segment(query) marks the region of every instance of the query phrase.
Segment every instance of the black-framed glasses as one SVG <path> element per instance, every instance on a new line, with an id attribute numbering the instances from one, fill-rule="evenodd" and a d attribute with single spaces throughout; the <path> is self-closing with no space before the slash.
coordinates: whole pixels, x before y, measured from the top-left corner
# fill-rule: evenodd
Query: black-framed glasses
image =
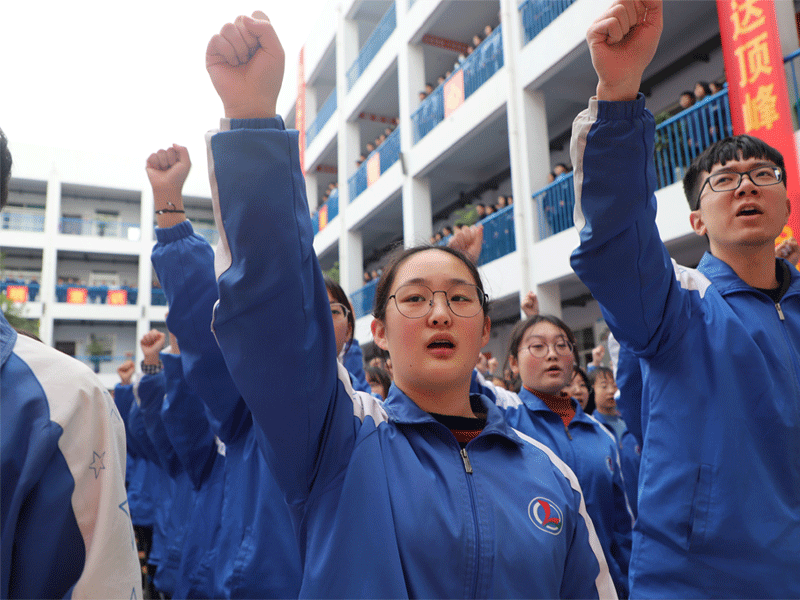
<path id="1" fill-rule="evenodd" d="M 341 320 L 346 320 L 349 314 L 349 309 L 340 303 L 331 303 L 330 306 L 332 317 L 334 321 Z"/>
<path id="2" fill-rule="evenodd" d="M 548 344 L 542 340 L 533 341 L 527 348 L 528 352 L 533 356 L 539 358 L 544 358 L 552 347 L 556 354 L 560 356 L 571 356 L 573 351 L 573 346 L 567 339 L 557 339 L 552 345 Z"/>
<path id="3" fill-rule="evenodd" d="M 394 299 L 398 311 L 405 317 L 415 319 L 424 317 L 429 314 L 433 306 L 434 297 L 436 293 L 443 293 L 448 307 L 454 315 L 466 318 L 475 316 L 480 312 L 487 302 L 487 295 L 475 285 L 466 283 L 459 283 L 452 286 L 447 290 L 431 290 L 428 286 L 421 284 L 406 284 L 399 287 L 388 299 Z"/>
<path id="4" fill-rule="evenodd" d="M 735 191 L 740 186 L 745 175 L 752 181 L 754 185 L 761 187 L 775 185 L 779 183 L 783 180 L 783 172 L 780 167 L 772 165 L 763 165 L 742 173 L 730 171 L 718 172 L 707 177 L 700 189 L 696 200 L 695 207 L 699 207 L 700 201 L 700 197 L 706 184 L 714 191 L 718 192 Z"/>

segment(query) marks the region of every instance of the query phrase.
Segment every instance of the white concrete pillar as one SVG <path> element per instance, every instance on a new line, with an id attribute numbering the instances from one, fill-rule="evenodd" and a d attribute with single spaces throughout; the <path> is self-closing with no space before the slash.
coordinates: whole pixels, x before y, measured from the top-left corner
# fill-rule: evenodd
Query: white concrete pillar
<path id="1" fill-rule="evenodd" d="M 539 300 L 540 314 L 547 314 L 556 316 L 561 318 L 562 314 L 561 305 L 561 295 L 559 283 L 550 283 L 543 285 L 537 285 L 535 291 Z"/>
<path id="2" fill-rule="evenodd" d="M 345 231 L 340 238 L 339 251 L 340 283 L 345 291 L 348 295 L 363 287 L 363 244 L 362 235 L 360 230 Z"/>
<path id="3" fill-rule="evenodd" d="M 312 214 L 317 208 L 320 200 L 318 192 L 318 175 L 314 172 L 307 172 L 305 175 L 306 191 L 309 209 Z"/>
<path id="4" fill-rule="evenodd" d="M 140 206 L 141 242 L 138 265 L 138 284 L 136 335 L 135 351 L 136 355 L 135 361 L 138 366 L 143 357 L 139 341 L 150 329 L 150 323 L 151 285 L 154 278 L 152 264 L 150 258 L 155 241 L 154 220 L 154 201 L 151 187 L 146 178 L 143 183 Z"/>
<path id="5" fill-rule="evenodd" d="M 42 315 L 39 328 L 39 337 L 47 345 L 54 346 L 54 333 L 53 306 L 56 301 L 55 289 L 57 282 L 57 253 L 56 244 L 44 244 L 42 252 L 42 271 L 40 281 L 40 292 L 42 304 Z M 61 217 L 61 181 L 58 173 L 54 167 L 47 181 L 44 232 L 48 240 L 55 240 L 59 234 Z"/>
<path id="6" fill-rule="evenodd" d="M 416 178 L 408 176 L 404 178 L 402 190 L 402 203 L 404 247 L 408 248 L 415 245 L 429 243 L 432 232 L 432 205 L 429 179 L 425 178 Z"/>

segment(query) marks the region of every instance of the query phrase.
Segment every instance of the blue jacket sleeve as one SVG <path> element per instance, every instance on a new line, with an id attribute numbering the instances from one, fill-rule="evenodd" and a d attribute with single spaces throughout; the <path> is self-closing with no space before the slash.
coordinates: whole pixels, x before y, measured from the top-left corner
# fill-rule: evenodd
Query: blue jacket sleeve
<path id="1" fill-rule="evenodd" d="M 128 455 L 135 458 L 143 456 L 143 452 L 139 446 L 137 441 L 131 434 L 128 422 L 129 416 L 134 399 L 133 384 L 123 385 L 120 383 L 115 386 L 114 395 L 114 400 L 125 427 L 126 437 L 126 446 Z"/>
<path id="2" fill-rule="evenodd" d="M 200 399 L 188 386 L 184 378 L 180 355 L 162 354 L 167 391 L 161 410 L 161 418 L 168 437 L 177 456 L 195 488 L 199 488 L 211 472 L 216 453 L 216 443 Z"/>
<path id="3" fill-rule="evenodd" d="M 219 298 L 214 273 L 214 253 L 205 239 L 194 233 L 190 223 L 185 221 L 169 229 L 156 229 L 157 243 L 153 250 L 151 259 L 166 296 L 170 308 L 166 325 L 179 341 L 185 378 L 190 387 L 200 396 L 208 409 L 210 421 L 215 434 L 228 445 L 251 425 L 249 412 L 229 373 L 211 327 L 213 308 Z"/>
<path id="4" fill-rule="evenodd" d="M 155 375 L 144 375 L 139 383 L 138 390 L 141 412 L 147 435 L 150 439 L 156 452 L 158 462 L 171 477 L 175 477 L 182 472 L 183 468 L 174 449 L 171 444 L 161 419 L 161 409 L 166 391 L 166 379 L 163 371 Z"/>
<path id="5" fill-rule="evenodd" d="M 363 354 L 357 340 L 353 339 L 350 346 L 345 354 L 343 364 L 351 376 L 351 381 L 353 388 L 357 391 L 361 391 L 372 394 L 372 388 L 367 381 L 363 365 Z"/>
<path id="6" fill-rule="evenodd" d="M 302 170 L 299 160 L 298 132 L 284 130 L 281 118 L 230 122 L 233 129 L 210 135 L 209 172 L 220 240 L 215 263 L 220 297 L 214 316 L 214 331 L 235 383 L 252 412 L 270 467 L 289 502 L 305 502 L 314 488 L 320 491 L 348 465 L 355 438 L 353 403 L 340 383 L 330 306 L 320 267 L 313 250 L 313 235 Z"/>
<path id="7" fill-rule="evenodd" d="M 580 245 L 571 255 L 571 266 L 600 304 L 606 321 L 617 339 L 640 356 L 651 356 L 681 337 L 687 326 L 691 303 L 676 279 L 676 269 L 660 237 L 656 224 L 656 176 L 653 155 L 655 124 L 651 113 L 644 108 L 644 97 L 640 94 L 637 100 L 629 102 L 609 102 L 590 100 L 589 108 L 578 116 L 573 125 L 571 156 L 575 167 L 575 223 L 580 235 Z"/>
<path id="8" fill-rule="evenodd" d="M 141 452 L 141 456 L 147 461 L 154 464 L 160 469 L 161 464 L 158 452 L 154 446 L 148 435 L 142 410 L 139 401 L 131 403 L 130 411 L 126 423 L 127 429 Z M 136 385 L 133 392 L 136 394 Z"/>

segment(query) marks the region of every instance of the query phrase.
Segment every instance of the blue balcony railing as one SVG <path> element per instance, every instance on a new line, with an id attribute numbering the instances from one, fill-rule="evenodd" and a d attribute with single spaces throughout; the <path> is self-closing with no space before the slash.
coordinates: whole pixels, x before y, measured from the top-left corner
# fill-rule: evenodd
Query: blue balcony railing
<path id="1" fill-rule="evenodd" d="M 478 264 L 483 265 L 491 262 L 516 250 L 516 246 L 513 216 L 513 205 L 509 205 L 478 222 L 483 225 L 483 243 Z"/>
<path id="2" fill-rule="evenodd" d="M 337 98 L 336 87 L 331 93 L 318 111 L 314 120 L 308 128 L 306 132 L 306 146 L 310 145 L 313 140 L 331 118 L 337 107 Z"/>
<path id="3" fill-rule="evenodd" d="M 543 239 L 572 227 L 574 223 L 573 219 L 574 199 L 574 179 L 573 172 L 560 177 L 534 194 L 533 198 L 538 210 L 539 234 L 539 239 Z"/>
<path id="4" fill-rule="evenodd" d="M 572 4 L 576 0 L 524 0 L 519 6 L 524 32 L 524 38 L 523 45 L 528 43 Z"/>
<path id="5" fill-rule="evenodd" d="M 351 90 L 360 76 L 362 74 L 384 44 L 390 37 L 396 26 L 396 9 L 395 4 L 394 1 L 384 15 L 360 51 L 358 56 L 347 72 L 348 93 Z"/>
<path id="6" fill-rule="evenodd" d="M 350 295 L 350 299 L 353 306 L 354 314 L 357 319 L 364 316 L 371 314 L 377 285 L 379 280 L 377 279 L 366 283 L 361 289 L 357 290 Z"/>
<path id="7" fill-rule="evenodd" d="M 78 283 L 58 283 L 55 289 L 56 301 L 62 303 L 67 303 L 69 299 L 70 303 L 101 304 L 107 304 L 115 302 L 113 298 L 109 301 L 109 292 L 114 292 L 117 290 L 122 290 L 126 291 L 126 305 L 133 305 L 137 303 L 138 295 L 138 288 L 127 286 L 118 286 L 110 287 L 106 285 L 86 285 Z M 69 289 L 85 290 L 85 302 L 81 302 L 78 298 L 69 298 Z"/>
<path id="8" fill-rule="evenodd" d="M 40 289 L 40 284 L 36 281 L 28 281 L 11 278 L 7 278 L 0 282 L 0 292 L 7 293 L 7 286 L 26 286 L 28 291 L 27 296 L 27 300 L 33 302 L 37 301 L 38 296 Z"/>
<path id="9" fill-rule="evenodd" d="M 6 208 L 0 215 L 0 229 L 33 232 L 44 232 L 44 213 L 17 212 L 10 208 Z"/>
<path id="10" fill-rule="evenodd" d="M 312 227 L 314 236 L 339 214 L 339 193 L 338 188 L 332 191 L 328 198 L 312 215 Z M 320 226 L 321 217 L 324 225 L 321 228 Z M 324 214 L 324 218 L 320 216 Z"/>
<path id="11" fill-rule="evenodd" d="M 691 162 L 711 144 L 725 137 L 730 136 L 733 132 L 728 101 L 728 91 L 726 89 L 704 99 L 688 109 L 664 121 L 656 127 L 655 146 L 655 162 L 659 189 L 681 180 Z"/>
<path id="12" fill-rule="evenodd" d="M 208 241 L 210 245 L 215 245 L 219 240 L 219 236 L 218 232 L 215 228 L 209 227 L 205 227 L 195 226 L 194 231 Z"/>
<path id="13" fill-rule="evenodd" d="M 468 98 L 497 72 L 504 64 L 504 57 L 502 47 L 502 27 L 498 26 L 462 63 L 456 71 L 448 79 L 434 90 L 420 105 L 411 117 L 414 128 L 413 134 L 415 143 L 422 139 L 437 125 L 444 120 L 444 88 L 457 73 L 463 70 L 464 84 L 464 100 Z"/>
<path id="14" fill-rule="evenodd" d="M 350 195 L 349 199 L 351 203 L 355 198 L 366 190 L 368 186 L 368 165 L 372 157 L 377 153 L 379 154 L 380 172 L 381 176 L 398 160 L 400 152 L 400 129 L 398 126 L 384 141 L 379 147 L 375 149 L 359 167 L 355 173 L 350 177 L 348 181 Z"/>
<path id="15" fill-rule="evenodd" d="M 116 221 L 96 220 L 62 217 L 60 221 L 60 232 L 69 235 L 77 235 L 103 237 L 110 237 L 126 239 L 136 241 L 140 240 L 140 227 L 138 223 L 125 223 Z"/>

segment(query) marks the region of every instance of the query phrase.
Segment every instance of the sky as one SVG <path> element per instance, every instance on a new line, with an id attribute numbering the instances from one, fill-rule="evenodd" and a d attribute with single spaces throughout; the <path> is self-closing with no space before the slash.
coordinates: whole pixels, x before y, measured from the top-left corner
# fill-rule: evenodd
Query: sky
<path id="1" fill-rule="evenodd" d="M 204 132 L 217 127 L 223 108 L 205 70 L 205 51 L 208 41 L 226 23 L 240 15 L 262 10 L 271 18 L 286 53 L 286 70 L 278 106 L 281 111 L 296 94 L 296 74 L 299 51 L 313 24 L 313 16 L 328 0 L 193 0 L 136 0 L 125 2 L 86 0 L 4 0 L 0 9 L 0 125 L 12 144 L 19 143 L 102 152 L 144 162 L 151 152 L 175 143 L 188 146 L 194 166 L 205 158 Z"/>

